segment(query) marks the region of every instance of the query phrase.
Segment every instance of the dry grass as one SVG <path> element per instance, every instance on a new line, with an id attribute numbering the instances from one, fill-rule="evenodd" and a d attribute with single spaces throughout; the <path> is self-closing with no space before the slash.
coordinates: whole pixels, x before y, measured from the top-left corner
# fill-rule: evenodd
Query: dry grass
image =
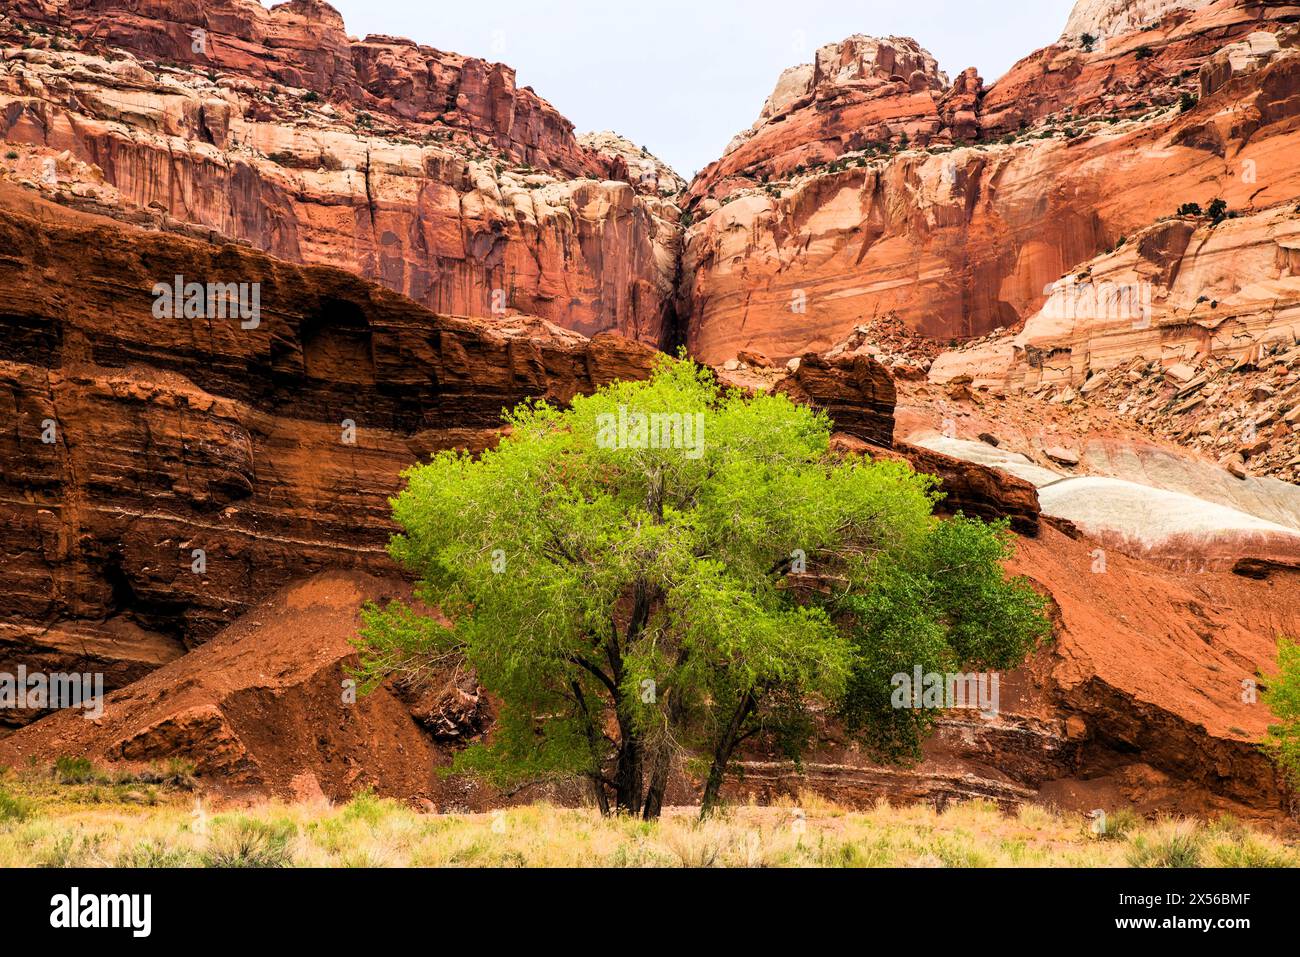
<path id="1" fill-rule="evenodd" d="M 252 807 L 216 809 L 192 792 L 183 770 L 169 769 L 139 778 L 29 771 L 0 776 L 0 866 L 373 866 L 888 867 L 1025 867 L 1300 866 L 1300 849 L 1227 818 L 1213 823 L 1170 818 L 1151 823 L 1119 812 L 1107 837 L 1095 836 L 1083 818 L 1029 805 L 1010 815 L 985 802 L 959 803 L 940 816 L 927 806 L 892 807 L 883 802 L 868 811 L 846 811 L 815 798 L 768 807 L 733 807 L 702 824 L 691 808 L 669 808 L 660 822 L 601 818 L 592 811 L 537 805 L 473 815 L 423 815 L 395 802 L 362 795 L 343 805 L 263 803 Z"/>

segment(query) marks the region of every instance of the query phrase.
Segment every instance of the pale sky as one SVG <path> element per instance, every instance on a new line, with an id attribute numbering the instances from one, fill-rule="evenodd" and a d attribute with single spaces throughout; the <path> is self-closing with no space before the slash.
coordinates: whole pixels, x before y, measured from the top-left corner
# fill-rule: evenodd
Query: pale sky
<path id="1" fill-rule="evenodd" d="M 782 0 L 657 0 L 651 4 L 600 0 L 495 0 L 483 2 L 432 0 L 328 0 L 342 13 L 352 36 L 380 33 L 402 36 L 439 49 L 506 63 L 516 68 L 519 86 L 531 86 L 575 124 L 576 132 L 611 129 L 653 152 L 686 178 L 719 156 L 732 136 L 752 124 L 783 68 L 811 60 L 816 47 L 855 34 L 912 36 L 931 52 L 950 76 L 975 65 L 989 85 L 1019 59 L 1059 38 L 1075 0 Z"/>

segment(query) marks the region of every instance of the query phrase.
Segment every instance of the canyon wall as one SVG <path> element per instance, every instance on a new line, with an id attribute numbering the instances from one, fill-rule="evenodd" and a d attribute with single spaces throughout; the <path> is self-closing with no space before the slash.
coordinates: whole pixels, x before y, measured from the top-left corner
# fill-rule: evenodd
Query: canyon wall
<path id="1" fill-rule="evenodd" d="M 915 333 L 943 340 L 974 337 L 1017 325 L 1043 306 L 1050 286 L 1071 270 L 1177 210 L 1184 203 L 1222 198 L 1235 212 L 1293 208 L 1300 195 L 1300 164 L 1296 164 L 1300 76 L 1293 5 L 1215 2 L 1198 9 L 1179 9 L 1093 52 L 1053 47 L 1022 62 L 989 90 L 971 70 L 944 89 L 923 58 L 910 78 L 881 67 L 868 81 L 817 70 L 806 83 L 814 92 L 795 99 L 785 79 L 774 96 L 786 112 L 764 119 L 690 185 L 681 288 L 691 350 L 707 361 L 722 362 L 748 349 L 779 359 L 833 346 L 861 323 L 896 315 Z M 1216 273 L 1211 278 L 1226 291 L 1246 280 Z M 910 41 L 888 40 L 871 49 L 917 49 Z"/>
<path id="2" fill-rule="evenodd" d="M 150 218 L 216 233 L 293 261 L 336 265 L 383 283 L 440 313 L 463 315 L 533 314 L 591 335 L 611 329 L 654 345 L 668 345 L 677 336 L 673 297 L 679 229 L 670 195 L 677 187 L 648 154 L 616 141 L 580 145 L 569 122 L 528 88 L 517 88 L 512 69 L 386 37 L 350 41 L 335 10 L 315 0 L 298 0 L 267 10 L 254 0 L 200 0 L 184 4 L 71 0 L 33 5 L 39 19 L 0 19 L 0 139 L 30 147 L 8 165 L 54 197 L 141 221 Z"/>
<path id="3" fill-rule="evenodd" d="M 384 547 L 393 530 L 387 499 L 399 489 L 402 469 L 438 448 L 480 449 L 496 440 L 502 411 L 533 395 L 561 401 L 615 379 L 645 377 L 656 352 L 614 334 L 587 340 L 539 320 L 478 321 L 443 317 L 342 269 L 293 265 L 233 244 L 216 245 L 133 228 L 66 209 L 0 183 L 0 312 L 6 332 L 0 345 L 0 476 L 0 547 L 6 582 L 0 597 L 0 654 L 12 665 L 103 670 L 114 687 L 182 654 L 288 581 L 327 567 L 392 573 Z M 215 314 L 214 299 L 203 309 L 168 311 L 156 288 L 174 286 L 177 276 L 185 283 L 242 283 L 257 290 L 257 316 Z"/>
<path id="4" fill-rule="evenodd" d="M 437 448 L 483 449 L 497 439 L 501 410 L 533 395 L 563 401 L 615 379 L 643 379 L 661 348 L 681 339 L 736 386 L 777 389 L 832 415 L 839 452 L 903 458 L 943 479 L 944 510 L 1009 520 L 1020 535 L 1013 564 L 1052 599 L 1055 643 L 1008 680 L 1007 706 L 995 722 L 949 717 L 918 769 L 873 766 L 828 722 L 806 767 L 751 753 L 731 792 L 769 798 L 811 785 L 840 800 L 973 798 L 1280 816 L 1290 800 L 1256 745 L 1270 716 L 1240 688 L 1272 665 L 1276 638 L 1300 623 L 1295 486 L 1250 471 L 1296 480 L 1300 74 L 1293 3 L 1082 0 L 1061 41 L 1024 59 L 990 89 L 973 69 L 950 79 L 914 39 L 853 36 L 783 74 L 755 123 L 688 187 L 651 155 L 608 132 L 583 136 L 505 67 L 384 36 L 351 40 L 332 7 L 298 0 L 267 10 L 253 0 L 11 0 L 0 5 L 0 404 L 1 657 L 12 666 L 104 671 L 114 692 L 104 726 L 59 714 L 5 739 L 5 760 L 66 751 L 119 760 L 188 753 L 219 779 L 290 796 L 301 772 L 336 797 L 372 782 L 386 793 L 450 800 L 430 768 L 447 757 L 387 690 L 349 720 L 335 701 L 360 600 L 402 591 L 384 549 L 402 469 Z M 1251 553 L 1232 515 L 1206 538 L 1145 548 L 1159 529 L 1146 504 L 1170 490 L 1281 527 Z M 257 286 L 257 317 L 155 308 L 175 279 Z M 1138 508 L 1120 514 L 1099 478 L 1146 484 Z M 1128 313 L 1113 312 L 1099 289 L 1122 290 Z M 1075 429 L 1073 448 L 1042 435 Z"/>

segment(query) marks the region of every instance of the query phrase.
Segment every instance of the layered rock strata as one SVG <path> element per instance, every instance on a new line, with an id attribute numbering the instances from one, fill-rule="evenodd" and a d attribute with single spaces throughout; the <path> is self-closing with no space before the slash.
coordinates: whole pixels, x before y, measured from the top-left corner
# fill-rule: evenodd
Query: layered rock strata
<path id="1" fill-rule="evenodd" d="M 6 585 L 0 597 L 0 642 L 6 661 L 50 669 L 107 670 L 111 684 L 129 680 L 189 649 L 289 580 L 326 568 L 389 569 L 384 547 L 392 529 L 387 501 L 406 466 L 437 448 L 482 448 L 496 440 L 502 410 L 532 395 L 562 401 L 616 379 L 645 377 L 656 354 L 647 347 L 611 334 L 588 341 L 538 320 L 490 323 L 437 316 L 415 303 L 343 270 L 288 264 L 247 248 L 178 239 L 67 211 L 0 184 L 0 309 L 6 330 L 0 349 L 0 402 L 7 410 L 0 440 L 2 522 L 0 535 Z M 171 302 L 177 280 L 201 294 Z"/>
<path id="2" fill-rule="evenodd" d="M 589 335 L 611 329 L 658 346 L 675 340 L 676 207 L 666 198 L 679 184 L 659 168 L 632 168 L 611 139 L 581 146 L 567 121 L 529 88 L 517 88 L 512 69 L 382 36 L 350 41 L 335 10 L 315 0 L 295 0 L 268 10 L 254 0 L 207 0 L 185 5 L 73 1 L 30 5 L 0 22 L 0 139 L 21 146 L 7 171 L 66 203 L 251 244 L 284 260 L 337 265 L 377 281 L 441 313 L 477 316 L 534 314 Z"/>

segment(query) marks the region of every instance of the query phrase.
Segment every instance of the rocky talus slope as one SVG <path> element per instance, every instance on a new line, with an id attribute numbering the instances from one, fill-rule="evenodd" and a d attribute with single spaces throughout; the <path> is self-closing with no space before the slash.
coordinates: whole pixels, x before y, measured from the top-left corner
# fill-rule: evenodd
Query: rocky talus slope
<path id="1" fill-rule="evenodd" d="M 1046 402 L 1109 407 L 1138 426 L 1215 459 L 1242 478 L 1250 471 L 1295 481 L 1300 479 L 1300 246 L 1300 216 L 1290 204 L 1217 222 L 1201 217 L 1175 217 L 1150 226 L 1055 284 L 1044 308 L 1029 317 L 1020 330 L 986 337 L 939 356 L 928 372 L 936 383 L 967 382 L 992 389 L 1034 395 Z"/>

